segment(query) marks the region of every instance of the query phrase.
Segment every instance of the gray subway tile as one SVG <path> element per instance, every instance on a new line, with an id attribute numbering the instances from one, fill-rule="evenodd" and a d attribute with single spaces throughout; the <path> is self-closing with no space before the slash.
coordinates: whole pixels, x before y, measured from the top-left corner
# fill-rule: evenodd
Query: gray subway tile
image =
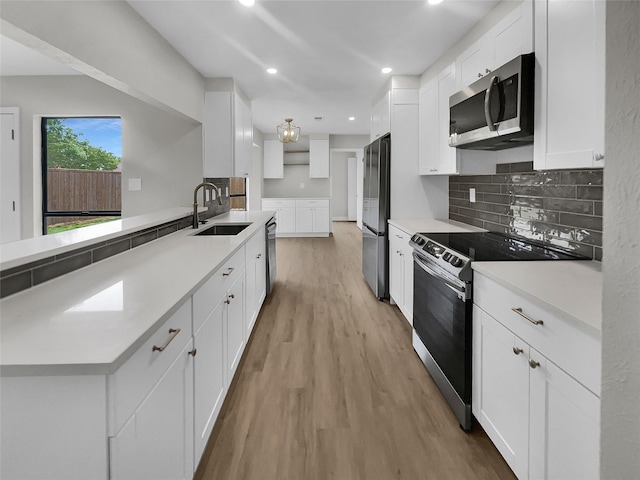
<path id="1" fill-rule="evenodd" d="M 174 233 L 178 231 L 177 224 L 178 223 L 171 223 L 173 224 L 165 225 L 158 229 L 158 238 Z"/>
<path id="2" fill-rule="evenodd" d="M 593 214 L 593 202 L 589 201 L 578 200 L 557 198 L 544 198 L 543 203 L 544 208 L 548 210 L 553 210 L 591 215 Z"/>
<path id="3" fill-rule="evenodd" d="M 584 228 L 589 230 L 602 231 L 602 217 L 584 215 L 568 213 L 560 212 L 560 222 L 565 225 Z"/>
<path id="4" fill-rule="evenodd" d="M 25 270 L 25 271 L 8 276 L 3 276 L 0 282 L 0 299 L 27 289 L 32 286 L 31 270 Z"/>
<path id="5" fill-rule="evenodd" d="M 603 200 L 603 188 L 600 186 L 577 186 L 577 199 Z"/>
<path id="6" fill-rule="evenodd" d="M 154 240 L 158 239 L 158 230 L 154 229 L 154 230 L 144 232 L 131 238 L 131 248 L 134 248 Z"/>
<path id="7" fill-rule="evenodd" d="M 603 186 L 603 170 L 585 170 L 577 171 L 565 171 L 561 172 L 561 180 L 563 184 L 582 185 L 590 185 Z"/>
<path id="8" fill-rule="evenodd" d="M 594 254 L 593 259 L 601 262 L 602 261 L 602 257 L 603 251 L 601 247 L 594 247 Z"/>
<path id="9" fill-rule="evenodd" d="M 601 201 L 595 201 L 594 204 L 594 214 L 596 215 L 603 216 L 603 202 Z"/>
<path id="10" fill-rule="evenodd" d="M 55 261 L 55 257 L 50 257 L 25 264 L 15 267 L 4 270 L 0 272 L 0 277 L 10 276 L 28 270 L 32 270 L 32 269 Z"/>
<path id="11" fill-rule="evenodd" d="M 510 172 L 514 173 L 523 172 L 533 172 L 533 161 L 526 161 L 528 162 L 523 162 L 511 163 L 510 166 Z"/>
<path id="12" fill-rule="evenodd" d="M 91 252 L 85 252 L 77 255 L 68 257 L 46 265 L 33 269 L 33 285 L 37 285 L 46 281 L 60 276 L 78 269 L 91 264 Z"/>
<path id="13" fill-rule="evenodd" d="M 499 194 L 493 194 L 485 193 L 484 196 L 484 201 L 488 203 L 510 204 L 509 203 L 510 197 L 509 195 Z"/>
<path id="14" fill-rule="evenodd" d="M 97 249 L 93 251 L 93 261 L 97 262 L 128 250 L 131 248 L 131 239 L 126 239 L 118 242 L 113 243 Z"/>

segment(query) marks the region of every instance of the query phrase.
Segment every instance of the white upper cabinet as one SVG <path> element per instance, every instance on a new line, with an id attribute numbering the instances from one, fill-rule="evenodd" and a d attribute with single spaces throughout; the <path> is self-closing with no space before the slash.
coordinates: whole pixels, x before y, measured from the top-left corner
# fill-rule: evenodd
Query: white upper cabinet
<path id="1" fill-rule="evenodd" d="M 247 177 L 251 174 L 253 141 L 252 130 L 251 106 L 238 94 L 231 91 L 214 91 L 205 93 L 204 126 L 204 177 Z"/>
<path id="2" fill-rule="evenodd" d="M 371 124 L 371 134 L 370 139 L 374 140 L 390 132 L 391 128 L 391 92 L 389 91 L 372 107 Z"/>
<path id="3" fill-rule="evenodd" d="M 309 178 L 329 178 L 329 158 L 330 154 L 329 143 L 329 135 L 322 135 L 324 136 L 310 137 L 309 144 Z"/>
<path id="4" fill-rule="evenodd" d="M 456 90 L 456 66 L 453 62 L 441 72 L 438 76 L 427 83 L 420 89 L 419 104 L 419 175 L 446 175 L 459 173 L 458 155 L 456 149 L 449 146 L 448 142 L 449 136 L 449 98 Z"/>
<path id="5" fill-rule="evenodd" d="M 263 178 L 284 178 L 284 167 L 283 169 L 284 153 L 283 144 L 278 140 L 272 140 L 268 139 L 264 141 L 263 149 L 264 165 Z"/>
<path id="6" fill-rule="evenodd" d="M 536 110 L 534 137 L 534 165 L 535 169 L 583 168 L 604 167 L 605 64 L 605 2 L 598 0 L 570 1 L 564 0 L 540 0 L 535 3 L 535 47 L 537 62 L 536 68 L 535 91 Z"/>
<path id="7" fill-rule="evenodd" d="M 477 80 L 521 54 L 533 52 L 533 35 L 532 4 L 531 0 L 526 0 L 499 22 L 488 32 L 456 58 L 456 81 L 457 89 L 461 89 Z"/>

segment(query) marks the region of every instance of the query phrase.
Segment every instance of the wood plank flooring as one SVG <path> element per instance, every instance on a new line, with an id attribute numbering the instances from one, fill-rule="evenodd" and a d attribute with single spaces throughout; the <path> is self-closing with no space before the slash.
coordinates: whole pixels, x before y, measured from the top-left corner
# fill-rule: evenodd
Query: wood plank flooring
<path id="1" fill-rule="evenodd" d="M 274 290 L 265 303 L 196 475 L 196 480 L 264 480 L 511 479 L 515 477 L 479 426 L 471 434 L 463 432 L 411 345 L 411 328 L 397 307 L 376 299 L 361 275 L 361 233 L 354 223 L 334 222 L 334 235 L 328 238 L 278 238 L 277 243 L 277 280 Z"/>

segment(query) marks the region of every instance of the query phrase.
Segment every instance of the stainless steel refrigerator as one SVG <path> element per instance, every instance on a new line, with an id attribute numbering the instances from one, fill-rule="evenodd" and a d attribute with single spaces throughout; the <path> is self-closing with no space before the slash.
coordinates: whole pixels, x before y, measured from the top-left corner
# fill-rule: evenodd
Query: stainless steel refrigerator
<path id="1" fill-rule="evenodd" d="M 389 297 L 388 225 L 387 224 L 390 214 L 390 134 L 386 134 L 365 147 L 364 152 L 363 218 L 362 270 L 364 277 L 376 296 L 381 300 Z"/>

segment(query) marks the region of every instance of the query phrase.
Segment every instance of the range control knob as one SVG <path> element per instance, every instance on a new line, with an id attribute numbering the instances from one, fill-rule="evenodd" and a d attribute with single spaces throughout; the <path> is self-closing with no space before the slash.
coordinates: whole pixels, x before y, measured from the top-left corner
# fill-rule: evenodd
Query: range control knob
<path id="1" fill-rule="evenodd" d="M 463 262 L 460 258 L 453 256 L 449 261 L 449 263 L 455 267 L 460 267 L 463 263 Z"/>

